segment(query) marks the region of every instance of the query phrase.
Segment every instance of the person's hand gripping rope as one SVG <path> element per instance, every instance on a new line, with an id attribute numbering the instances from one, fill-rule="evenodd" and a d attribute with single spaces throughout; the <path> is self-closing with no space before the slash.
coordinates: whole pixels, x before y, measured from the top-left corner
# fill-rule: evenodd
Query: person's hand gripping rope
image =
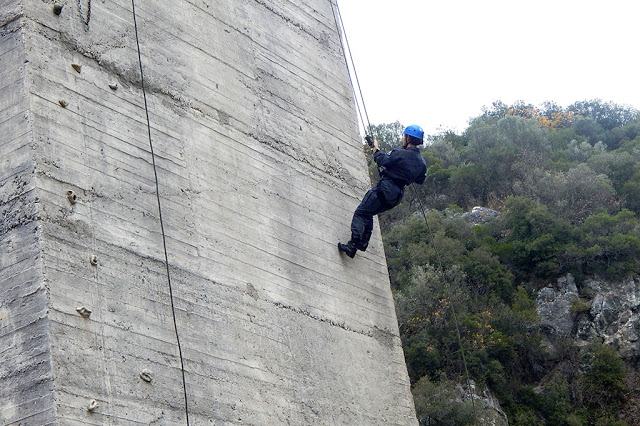
<path id="1" fill-rule="evenodd" d="M 380 142 L 376 139 L 369 135 L 366 135 L 365 138 L 366 141 L 369 146 L 369 147 L 373 149 L 374 153 L 380 150 Z"/>

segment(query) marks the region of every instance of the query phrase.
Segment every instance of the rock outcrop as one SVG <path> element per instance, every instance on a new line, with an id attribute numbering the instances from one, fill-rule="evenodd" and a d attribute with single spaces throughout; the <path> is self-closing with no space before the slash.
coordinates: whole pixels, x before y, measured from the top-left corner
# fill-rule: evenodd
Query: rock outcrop
<path id="1" fill-rule="evenodd" d="M 501 213 L 495 210 L 489 209 L 490 208 L 475 206 L 477 207 L 473 207 L 472 211 L 470 212 L 463 213 L 462 216 L 468 223 L 474 226 L 484 224 L 488 222 L 501 216 Z"/>
<path id="2" fill-rule="evenodd" d="M 592 279 L 586 281 L 578 288 L 573 277 L 569 274 L 539 291 L 536 303 L 541 327 L 547 339 L 546 343 L 551 356 L 557 353 L 557 344 L 569 338 L 580 346 L 596 341 L 613 346 L 622 358 L 628 360 L 637 360 L 640 355 L 640 281 L 637 277 L 615 282 Z"/>
<path id="3" fill-rule="evenodd" d="M 475 382 L 471 381 L 471 393 L 461 385 L 456 385 L 456 391 L 458 394 L 458 401 L 464 402 L 473 400 L 473 408 L 477 411 L 479 424 L 489 426 L 509 426 L 508 418 L 506 414 L 502 409 L 500 404 L 496 397 L 491 392 L 486 385 L 483 390 L 479 390 Z"/>
<path id="4" fill-rule="evenodd" d="M 613 346 L 623 359 L 636 360 L 640 358 L 640 280 L 636 278 L 630 278 L 621 282 L 610 283 L 594 280 L 589 280 L 584 283 L 585 293 L 594 295 L 590 302 L 590 310 L 577 318 L 577 338 L 586 341 L 596 338 L 603 339 L 603 343 Z"/>

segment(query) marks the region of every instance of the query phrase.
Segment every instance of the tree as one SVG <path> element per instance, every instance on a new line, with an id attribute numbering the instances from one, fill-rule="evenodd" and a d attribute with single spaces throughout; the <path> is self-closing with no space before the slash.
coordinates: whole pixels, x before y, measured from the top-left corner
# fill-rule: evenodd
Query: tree
<path id="1" fill-rule="evenodd" d="M 586 372 L 581 380 L 580 386 L 582 401 L 588 411 L 591 423 L 600 418 L 616 418 L 626 399 L 626 390 L 624 364 L 614 350 L 602 344 L 595 343 L 588 346 L 583 356 L 582 361 Z"/>
<path id="2" fill-rule="evenodd" d="M 606 176 L 595 172 L 585 164 L 581 163 L 565 173 L 561 172 L 555 173 L 546 172 L 540 180 L 537 192 L 540 201 L 558 216 L 566 219 L 575 224 L 582 222 L 585 218 L 601 210 L 610 212 L 615 210 L 619 204 L 615 190 Z"/>
<path id="3" fill-rule="evenodd" d="M 416 412 L 420 425 L 438 425 L 447 426 L 468 425 L 476 423 L 474 412 L 474 408 L 471 401 L 464 402 L 460 400 L 460 396 L 456 391 L 456 386 L 455 382 L 449 380 L 433 381 L 424 376 L 412 389 L 415 403 Z"/>
<path id="4" fill-rule="evenodd" d="M 511 194 L 515 184 L 523 179 L 522 165 L 543 165 L 545 156 L 549 154 L 551 147 L 537 121 L 516 116 L 506 116 L 493 123 L 483 122 L 477 122 L 471 125 L 466 133 L 469 141 L 464 153 L 463 159 L 467 164 L 459 168 L 458 172 L 452 173 L 451 181 L 452 185 L 451 190 L 455 192 L 462 186 L 470 189 L 462 192 L 471 192 L 473 200 L 482 205 L 486 205 L 492 197 L 502 200 Z M 463 208 L 468 204 L 462 203 Z M 459 199 L 461 193 L 457 193 Z"/>
<path id="5" fill-rule="evenodd" d="M 593 145 L 599 141 L 606 139 L 605 130 L 594 118 L 590 117 L 582 117 L 577 119 L 576 119 L 573 126 L 577 134 L 586 138 L 587 138 L 588 142 Z"/>
<path id="6" fill-rule="evenodd" d="M 437 158 L 439 162 L 444 168 L 457 165 L 461 163 L 461 154 L 462 148 L 467 144 L 448 136 L 447 134 L 434 138 L 427 151 L 432 153 Z"/>
<path id="7" fill-rule="evenodd" d="M 580 101 L 573 104 L 567 108 L 567 112 L 573 112 L 578 115 L 585 117 L 590 117 L 594 119 L 600 127 L 606 130 L 610 130 L 616 127 L 623 126 L 636 120 L 639 113 L 636 109 L 631 107 L 618 105 L 612 102 L 604 102 L 598 98 L 592 100 Z"/>
<path id="8" fill-rule="evenodd" d="M 515 197 L 507 200 L 506 204 L 507 210 L 504 216 L 504 225 L 508 232 L 507 236 L 493 249 L 499 256 L 513 265 L 520 275 L 529 275 L 533 274 L 545 278 L 559 273 L 558 254 L 562 252 L 563 246 L 571 241 L 571 225 L 564 220 L 556 217 L 544 206 L 532 200 L 522 197 Z"/>
<path id="9" fill-rule="evenodd" d="M 607 275 L 611 278 L 624 278 L 627 274 L 640 272 L 638 265 L 638 259 L 640 255 L 640 235 L 637 230 L 638 221 L 634 213 L 628 210 L 623 210 L 614 216 L 604 213 L 595 214 L 586 219 L 581 229 L 582 235 L 582 245 L 586 254 L 584 262 L 588 271 Z"/>
<path id="10" fill-rule="evenodd" d="M 588 163 L 589 167 L 597 173 L 603 174 L 607 176 L 616 190 L 620 190 L 624 184 L 632 179 L 635 173 L 640 170 L 640 165 L 631 153 L 619 150 L 607 152 L 601 152 L 589 158 Z"/>
<path id="11" fill-rule="evenodd" d="M 569 143 L 566 149 L 567 154 L 567 158 L 574 162 L 584 162 L 590 159 L 592 156 L 606 152 L 606 146 L 602 142 L 598 142 L 594 145 L 593 145 L 586 141 L 579 142 L 573 138 Z"/>
<path id="12" fill-rule="evenodd" d="M 508 415 L 510 424 L 618 424 L 614 411 L 602 408 L 609 405 L 623 411 L 624 394 L 619 381 L 624 375 L 614 354 L 595 348 L 579 362 L 579 348 L 571 347 L 561 366 L 545 352 L 537 323 L 536 290 L 570 271 L 580 281 L 593 275 L 616 279 L 640 273 L 640 227 L 636 213 L 640 213 L 640 121 L 631 111 L 598 101 L 578 103 L 567 109 L 550 102 L 538 107 L 520 101 L 510 106 L 496 101 L 460 135 L 448 131 L 434 137 L 422 153 L 429 163 L 426 195 L 417 198 L 427 206 L 426 221 L 411 189 L 402 206 L 382 218 L 384 244 L 406 360 L 419 419 L 424 424 L 444 424 L 464 412 L 462 406 L 454 415 L 450 409 L 453 397 L 445 389 L 468 373 L 477 384 L 489 386 Z M 470 226 L 460 214 L 474 205 L 497 206 L 502 216 L 479 226 Z M 383 127 L 390 139 L 399 140 L 402 125 Z"/>
<path id="13" fill-rule="evenodd" d="M 625 182 L 620 189 L 620 194 L 625 197 L 625 206 L 629 209 L 637 213 L 640 213 L 640 170 L 632 176 L 632 178 Z"/>
<path id="14" fill-rule="evenodd" d="M 381 142 L 381 150 L 387 152 L 397 147 L 402 145 L 402 135 L 405 127 L 398 121 L 389 124 L 371 125 L 368 134 L 369 134 Z"/>

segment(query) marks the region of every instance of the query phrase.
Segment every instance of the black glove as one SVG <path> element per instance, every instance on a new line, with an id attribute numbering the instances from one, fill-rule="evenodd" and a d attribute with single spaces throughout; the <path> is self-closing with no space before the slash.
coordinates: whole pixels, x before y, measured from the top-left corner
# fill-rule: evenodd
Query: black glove
<path id="1" fill-rule="evenodd" d="M 372 136 L 366 134 L 365 139 L 370 148 L 373 148 L 374 146 L 374 140 Z"/>

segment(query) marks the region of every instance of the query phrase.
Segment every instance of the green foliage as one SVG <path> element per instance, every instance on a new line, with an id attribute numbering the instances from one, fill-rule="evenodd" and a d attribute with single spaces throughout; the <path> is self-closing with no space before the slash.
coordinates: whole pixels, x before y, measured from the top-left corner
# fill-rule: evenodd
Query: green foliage
<path id="1" fill-rule="evenodd" d="M 431 139 L 429 147 L 425 151 L 430 153 L 433 159 L 429 164 L 436 162 L 440 163 L 444 167 L 449 167 L 460 163 L 461 159 L 461 152 L 467 144 L 467 138 L 459 137 L 452 137 L 452 133 L 444 133 L 446 134 L 439 135 Z"/>
<path id="2" fill-rule="evenodd" d="M 524 288 L 523 286 L 518 286 L 515 294 L 513 306 L 513 312 L 516 317 L 518 323 L 532 324 L 535 323 L 537 319 L 535 302 L 531 298 Z"/>
<path id="3" fill-rule="evenodd" d="M 450 184 L 451 170 L 443 168 L 440 163 L 436 162 L 430 164 L 427 170 L 427 174 L 428 178 L 426 191 L 428 195 L 434 199 L 440 194 L 447 190 Z M 433 200 L 430 207 L 443 208 L 447 205 L 446 201 L 442 200 L 436 204 Z"/>
<path id="4" fill-rule="evenodd" d="M 594 144 L 599 141 L 601 141 L 606 138 L 605 133 L 605 129 L 601 126 L 598 123 L 595 119 L 588 117 L 584 118 L 580 118 L 576 120 L 573 127 L 576 133 L 581 136 L 585 137 L 590 144 Z"/>
<path id="5" fill-rule="evenodd" d="M 592 156 L 606 152 L 606 147 L 600 140 L 593 145 L 585 140 L 580 142 L 573 138 L 566 147 L 565 151 L 566 157 L 573 162 L 583 162 L 589 160 Z"/>
<path id="6" fill-rule="evenodd" d="M 546 207 L 526 198 L 520 197 L 515 197 L 507 200 L 504 226 L 509 230 L 508 235 L 495 247 L 494 252 L 511 264 L 520 275 L 534 275 L 544 279 L 556 275 L 560 272 L 558 256 L 564 244 L 570 242 L 570 225 L 564 220 L 550 213 Z"/>
<path id="7" fill-rule="evenodd" d="M 457 426 L 478 424 L 474 414 L 474 410 L 471 401 L 462 402 L 458 393 L 455 387 L 455 382 L 449 380 L 439 381 L 431 381 L 427 377 L 423 377 L 415 385 L 412 390 L 415 402 L 416 412 L 420 425 L 446 425 Z"/>
<path id="8" fill-rule="evenodd" d="M 591 169 L 597 173 L 605 175 L 609 178 L 613 187 L 619 190 L 625 183 L 633 178 L 634 174 L 638 172 L 639 168 L 637 159 L 631 153 L 620 150 L 608 152 L 603 152 L 588 159 L 588 164 Z"/>
<path id="9" fill-rule="evenodd" d="M 547 206 L 554 215 L 567 219 L 574 224 L 582 222 L 587 217 L 595 213 L 599 210 L 613 211 L 618 205 L 616 192 L 610 181 L 605 175 L 596 173 L 585 164 L 581 163 L 566 172 L 546 173 L 539 179 L 539 186 L 535 193 L 542 204 Z"/>
<path id="10" fill-rule="evenodd" d="M 609 347 L 595 343 L 588 346 L 583 357 L 584 368 L 588 371 L 580 379 L 580 390 L 584 407 L 588 418 L 596 424 L 609 424 L 618 414 L 626 399 L 627 388 L 625 382 L 624 364 L 615 351 Z"/>
<path id="11" fill-rule="evenodd" d="M 400 122 L 396 121 L 396 122 L 387 124 L 371 125 L 368 134 L 381 142 L 381 150 L 388 152 L 392 149 L 402 145 L 402 135 L 404 130 L 404 126 Z"/>
<path id="12" fill-rule="evenodd" d="M 491 253 L 491 249 L 485 246 L 481 246 L 465 252 L 464 258 L 460 262 L 471 286 L 474 293 L 482 295 L 490 293 L 495 294 L 499 297 L 506 303 L 510 303 L 514 300 L 515 289 L 513 285 L 513 274 L 500 262 L 498 258 Z"/>
<path id="13" fill-rule="evenodd" d="M 585 267 L 589 273 L 596 273 L 616 278 L 639 272 L 638 259 L 640 255 L 640 236 L 637 231 L 638 221 L 634 213 L 628 210 L 623 210 L 613 216 L 606 213 L 594 215 L 586 219 L 581 230 L 581 238 L 583 247 L 585 247 L 584 256 Z"/>
<path id="14" fill-rule="evenodd" d="M 611 102 L 604 102 L 598 99 L 593 100 L 577 102 L 566 109 L 583 117 L 588 117 L 597 123 L 598 125 L 607 130 L 626 125 L 638 119 L 638 111 L 631 107 L 621 106 Z"/>
<path id="15" fill-rule="evenodd" d="M 626 207 L 635 212 L 640 214 L 640 171 L 638 171 L 627 181 L 623 183 L 619 191 L 621 195 L 625 198 L 626 203 Z"/>
<path id="16" fill-rule="evenodd" d="M 381 216 L 384 243 L 402 341 L 419 417 L 422 424 L 463 424 L 475 421 L 471 413 L 453 396 L 453 384 L 467 373 L 480 386 L 488 386 L 500 401 L 512 424 L 580 425 L 621 424 L 617 416 L 626 400 L 625 369 L 614 351 L 603 345 L 588 346 L 580 357 L 579 349 L 568 345 L 560 351 L 560 364 L 545 353 L 534 300 L 538 289 L 570 271 L 579 281 L 593 275 L 619 280 L 640 271 L 640 121 L 636 110 L 596 100 L 579 102 L 566 109 L 548 101 L 539 108 L 521 101 L 509 106 L 499 101 L 484 110 L 461 136 L 448 131 L 431 138 L 422 153 L 429 165 L 427 183 L 418 191 L 408 188 L 402 205 Z M 469 225 L 460 215 L 477 205 L 499 209 L 502 217 L 479 226 Z M 389 147 L 398 142 L 401 124 L 375 126 Z M 578 298 L 571 305 L 573 315 L 585 315 L 590 309 L 590 301 Z"/>

